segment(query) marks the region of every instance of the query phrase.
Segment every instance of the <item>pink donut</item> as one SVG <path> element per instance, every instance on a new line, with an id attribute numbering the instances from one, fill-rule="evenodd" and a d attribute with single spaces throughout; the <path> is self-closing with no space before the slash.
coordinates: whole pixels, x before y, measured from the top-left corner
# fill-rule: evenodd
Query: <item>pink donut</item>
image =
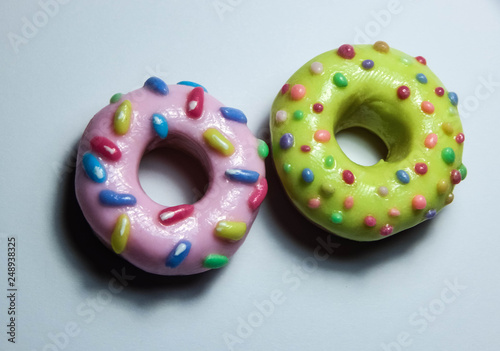
<path id="1" fill-rule="evenodd" d="M 77 198 L 85 217 L 99 238 L 115 252 L 145 271 L 162 275 L 189 275 L 224 266 L 243 242 L 267 193 L 264 160 L 269 151 L 267 145 L 253 136 L 246 124 L 246 117 L 240 110 L 226 107 L 207 93 L 205 88 L 193 82 L 181 82 L 176 85 L 168 85 L 158 78 L 150 77 L 143 87 L 125 95 L 115 94 L 111 99 L 111 103 L 94 116 L 87 127 L 79 143 L 75 185 Z M 202 199 L 192 205 L 187 204 L 168 207 L 158 204 L 146 195 L 139 182 L 138 169 L 143 153 L 165 146 L 185 150 L 200 159 L 208 173 L 209 187 Z"/>

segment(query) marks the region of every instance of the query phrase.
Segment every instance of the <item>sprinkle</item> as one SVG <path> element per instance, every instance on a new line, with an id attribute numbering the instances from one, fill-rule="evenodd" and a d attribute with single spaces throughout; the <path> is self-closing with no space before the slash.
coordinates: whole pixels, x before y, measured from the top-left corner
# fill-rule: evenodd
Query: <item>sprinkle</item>
<path id="1" fill-rule="evenodd" d="M 328 142 L 331 138 L 331 135 L 329 131 L 325 130 L 317 130 L 314 135 L 314 138 L 317 142 L 324 143 Z"/>
<path id="2" fill-rule="evenodd" d="M 444 90 L 442 87 L 436 87 L 435 90 L 435 94 L 440 97 L 442 97 L 443 96 L 445 91 Z"/>
<path id="3" fill-rule="evenodd" d="M 287 93 L 290 87 L 290 84 L 287 83 L 283 85 L 281 89 L 281 94 L 284 94 L 282 95 L 286 94 L 286 91 Z"/>
<path id="4" fill-rule="evenodd" d="M 413 59 L 410 57 L 405 55 L 406 56 L 402 56 L 400 59 L 403 64 L 408 66 L 412 64 L 413 63 Z"/>
<path id="5" fill-rule="evenodd" d="M 285 150 L 290 148 L 293 146 L 294 142 L 294 138 L 292 134 L 290 133 L 285 133 L 280 139 L 280 145 L 281 149 Z"/>
<path id="6" fill-rule="evenodd" d="M 203 267 L 211 269 L 215 269 L 220 268 L 224 266 L 228 263 L 229 260 L 227 256 L 216 254 L 210 254 L 205 257 L 205 258 L 203 262 Z"/>
<path id="7" fill-rule="evenodd" d="M 235 108 L 227 107 L 221 107 L 220 110 L 221 113 L 224 118 L 240 123 L 246 124 L 247 123 L 247 119 L 244 113 L 240 110 Z"/>
<path id="8" fill-rule="evenodd" d="M 423 175 L 427 173 L 428 169 L 428 168 L 427 164 L 423 163 L 416 163 L 414 168 L 416 173 L 420 175 Z"/>
<path id="9" fill-rule="evenodd" d="M 144 87 L 149 90 L 156 93 L 163 95 L 167 95 L 169 92 L 168 86 L 167 85 L 164 81 L 159 78 L 155 77 L 151 77 L 144 82 Z"/>
<path id="10" fill-rule="evenodd" d="M 204 139 L 207 144 L 212 148 L 220 153 L 225 156 L 229 156 L 233 154 L 235 149 L 231 142 L 220 132 L 214 128 L 208 128 L 203 134 Z"/>
<path id="11" fill-rule="evenodd" d="M 442 179 L 438 181 L 437 186 L 437 190 L 438 194 L 443 194 L 448 191 L 449 187 L 449 183 L 444 179 Z"/>
<path id="12" fill-rule="evenodd" d="M 355 50 L 354 50 L 353 46 L 352 46 L 348 44 L 344 44 L 339 47 L 337 51 L 337 55 L 345 59 L 350 59 L 354 58 L 355 54 Z"/>
<path id="13" fill-rule="evenodd" d="M 333 184 L 331 183 L 323 183 L 321 186 L 321 190 L 324 194 L 326 197 L 330 197 L 334 194 L 335 190 L 335 188 Z"/>
<path id="14" fill-rule="evenodd" d="M 303 115 L 303 111 L 299 110 L 296 110 L 293 115 L 294 119 L 299 120 L 301 120 L 302 119 L 304 114 Z"/>
<path id="15" fill-rule="evenodd" d="M 108 206 L 132 206 L 136 204 L 136 199 L 133 195 L 125 193 L 118 193 L 111 190 L 106 189 L 99 192 L 99 200 L 101 204 Z"/>
<path id="16" fill-rule="evenodd" d="M 362 62 L 362 66 L 365 70 L 369 70 L 373 68 L 374 66 L 374 61 L 367 59 Z"/>
<path id="17" fill-rule="evenodd" d="M 194 205 L 177 205 L 179 206 L 168 207 L 159 212 L 159 219 L 160 223 L 166 226 L 174 224 L 191 216 L 194 210 Z"/>
<path id="18" fill-rule="evenodd" d="M 310 67 L 310 69 L 312 73 L 317 75 L 323 73 L 324 67 L 323 69 L 323 65 L 319 62 L 313 62 Z"/>
<path id="19" fill-rule="evenodd" d="M 421 108 L 423 112 L 427 114 L 431 114 L 435 111 L 435 107 L 434 106 L 431 102 L 427 101 L 423 101 L 421 104 Z"/>
<path id="20" fill-rule="evenodd" d="M 449 193 L 447 197 L 445 199 L 445 205 L 447 205 L 453 202 L 454 198 L 454 194 L 453 193 Z"/>
<path id="21" fill-rule="evenodd" d="M 256 183 L 259 178 L 259 173 L 254 171 L 242 169 L 229 169 L 225 171 L 225 173 L 226 177 L 231 180 L 234 181 L 250 184 Z"/>
<path id="22" fill-rule="evenodd" d="M 165 139 L 167 137 L 169 128 L 168 127 L 168 123 L 166 119 L 163 115 L 159 114 L 153 114 L 152 118 L 152 122 L 153 128 L 156 133 L 161 139 Z"/>
<path id="23" fill-rule="evenodd" d="M 175 268 L 179 266 L 189 254 L 192 244 L 187 240 L 180 240 L 176 245 L 171 251 L 167 257 L 165 263 L 166 267 Z"/>
<path id="24" fill-rule="evenodd" d="M 122 93 L 117 93 L 113 95 L 110 99 L 110 103 L 114 103 L 118 102 L 121 98 L 122 97 Z"/>
<path id="25" fill-rule="evenodd" d="M 464 142 L 465 138 L 464 134 L 462 133 L 458 133 L 455 138 L 455 140 L 458 144 L 462 144 Z"/>
<path id="26" fill-rule="evenodd" d="M 349 184 L 353 184 L 355 180 L 355 178 L 353 174 L 350 170 L 344 170 L 342 174 L 342 177 L 345 183 Z"/>
<path id="27" fill-rule="evenodd" d="M 458 98 L 457 94 L 453 92 L 449 92 L 448 95 L 448 97 L 450 101 L 453 106 L 457 106 L 458 102 Z"/>
<path id="28" fill-rule="evenodd" d="M 188 117 L 198 119 L 196 118 L 200 118 L 203 112 L 204 102 L 204 91 L 202 87 L 196 87 L 191 90 L 192 91 L 188 94 L 186 102 L 186 113 Z"/>
<path id="29" fill-rule="evenodd" d="M 283 110 L 279 110 L 276 112 L 275 119 L 277 123 L 283 123 L 287 118 L 287 112 Z"/>
<path id="30" fill-rule="evenodd" d="M 322 112 L 324 108 L 323 104 L 319 103 L 315 103 L 313 106 L 313 111 L 317 113 L 321 113 Z"/>
<path id="31" fill-rule="evenodd" d="M 122 135 L 126 134 L 129 128 L 131 119 L 132 110 L 132 106 L 130 100 L 125 100 L 120 104 L 115 113 L 114 118 L 114 130 L 118 135 Z"/>
<path id="32" fill-rule="evenodd" d="M 387 196 L 389 191 L 388 192 L 388 188 L 384 186 L 380 186 L 377 191 L 379 195 L 383 197 Z"/>
<path id="33" fill-rule="evenodd" d="M 339 212 L 335 212 L 331 215 L 330 220 L 335 224 L 341 224 L 343 221 L 343 216 L 342 212 L 338 211 Z"/>
<path id="34" fill-rule="evenodd" d="M 436 134 L 432 133 L 428 134 L 425 140 L 424 145 L 428 148 L 434 148 L 438 141 L 438 137 Z"/>
<path id="35" fill-rule="evenodd" d="M 408 184 L 410 181 L 410 177 L 408 173 L 406 171 L 402 170 L 398 170 L 396 173 L 396 176 L 400 182 L 404 184 Z"/>
<path id="36" fill-rule="evenodd" d="M 258 148 L 257 146 L 258 155 L 263 159 L 265 159 L 269 154 L 269 148 L 267 144 L 264 140 L 258 139 Z"/>
<path id="37" fill-rule="evenodd" d="M 430 210 L 426 212 L 425 217 L 426 219 L 430 219 L 434 218 L 437 212 L 435 209 L 430 209 Z"/>
<path id="38" fill-rule="evenodd" d="M 455 153 L 452 148 L 448 147 L 447 147 L 442 150 L 441 154 L 443 161 L 447 164 L 452 164 L 455 160 Z"/>
<path id="39" fill-rule="evenodd" d="M 448 135 L 451 135 L 453 132 L 453 126 L 448 122 L 444 122 L 446 123 L 442 123 L 441 128 L 442 126 L 442 130 Z"/>
<path id="40" fill-rule="evenodd" d="M 244 237 L 247 229 L 247 226 L 245 222 L 227 221 L 219 221 L 215 228 L 215 235 L 218 237 L 230 240 L 237 241 Z"/>
<path id="41" fill-rule="evenodd" d="M 333 156 L 330 155 L 325 158 L 325 167 L 328 168 L 332 168 L 334 164 L 334 160 Z"/>
<path id="42" fill-rule="evenodd" d="M 382 53 L 386 53 L 389 52 L 390 47 L 389 46 L 386 42 L 382 41 L 378 41 L 374 43 L 373 48 L 377 51 Z"/>
<path id="43" fill-rule="evenodd" d="M 419 72 L 416 76 L 417 81 L 423 84 L 426 84 L 428 82 L 427 78 L 424 74 L 420 73 Z"/>
<path id="44" fill-rule="evenodd" d="M 292 165 L 288 163 L 284 163 L 286 164 L 283 164 L 283 168 L 284 172 L 288 174 L 288 172 L 289 174 L 292 168 Z"/>
<path id="45" fill-rule="evenodd" d="M 307 183 L 312 183 L 314 180 L 314 174 L 311 169 L 307 168 L 304 168 L 302 172 L 302 179 Z"/>
<path id="46" fill-rule="evenodd" d="M 349 84 L 348 83 L 347 79 L 342 73 L 339 72 L 335 73 L 333 79 L 333 83 L 338 87 L 343 88 L 341 87 L 345 87 Z"/>
<path id="47" fill-rule="evenodd" d="M 309 152 L 311 151 L 311 147 L 308 145 L 302 145 L 301 147 L 301 151 L 304 152 Z"/>
<path id="48" fill-rule="evenodd" d="M 454 170 L 451 171 L 450 176 L 451 183 L 455 185 L 459 184 L 462 179 L 461 174 L 459 171 L 454 169 Z"/>
<path id="49" fill-rule="evenodd" d="M 415 57 L 416 60 L 423 65 L 424 65 L 428 64 L 426 63 L 426 59 L 425 58 L 421 56 L 419 56 Z"/>
<path id="50" fill-rule="evenodd" d="M 459 173 L 460 171 L 461 176 L 461 180 L 464 180 L 466 178 L 467 174 L 467 169 L 464 164 L 461 164 L 458 169 Z"/>
<path id="51" fill-rule="evenodd" d="M 388 212 L 388 215 L 392 217 L 396 217 L 400 216 L 400 212 L 397 208 L 393 207 L 395 208 L 391 208 Z"/>
<path id="52" fill-rule="evenodd" d="M 427 204 L 426 201 L 425 197 L 422 195 L 416 195 L 412 200 L 412 207 L 416 210 L 421 210 L 425 208 Z"/>
<path id="53" fill-rule="evenodd" d="M 402 100 L 407 99 L 410 95 L 410 91 L 409 87 L 403 85 L 398 88 L 397 91 L 398 98 Z"/>
<path id="54" fill-rule="evenodd" d="M 104 168 L 100 162 L 97 157 L 95 157 L 92 153 L 88 152 L 83 155 L 82 160 L 83 167 L 86 173 L 91 180 L 97 183 L 102 183 L 106 180 L 107 176 L 106 172 Z"/>
<path id="55" fill-rule="evenodd" d="M 293 100 L 300 100 L 304 97 L 306 93 L 306 89 L 303 85 L 299 84 L 296 84 L 292 86 L 291 91 L 291 96 Z"/>
<path id="56" fill-rule="evenodd" d="M 121 157 L 121 150 L 112 141 L 105 137 L 99 136 L 95 136 L 97 137 L 92 138 L 90 142 L 91 148 L 92 150 L 101 156 L 112 161 L 118 161 Z"/>
<path id="57" fill-rule="evenodd" d="M 376 221 L 375 217 L 371 216 L 366 216 L 364 219 L 364 224 L 369 227 L 374 227 L 376 225 Z"/>
<path id="58" fill-rule="evenodd" d="M 208 93 L 207 89 L 203 86 L 200 84 L 190 81 L 181 81 L 177 83 L 177 85 L 181 85 L 193 87 L 200 87 L 205 91 L 203 92 Z"/>
<path id="59" fill-rule="evenodd" d="M 115 253 L 120 254 L 125 250 L 128 240 L 130 233 L 130 220 L 127 214 L 121 214 L 118 218 L 111 236 L 111 244 L 112 248 Z"/>
<path id="60" fill-rule="evenodd" d="M 392 234 L 393 230 L 393 226 L 386 224 L 380 228 L 380 234 L 383 236 L 387 236 L 391 234 Z"/>
<path id="61" fill-rule="evenodd" d="M 319 198 L 313 198 L 308 201 L 308 207 L 312 209 L 314 209 L 318 208 L 321 204 L 321 202 Z"/>
<path id="62" fill-rule="evenodd" d="M 268 190 L 268 186 L 266 178 L 262 177 L 260 179 L 255 186 L 255 187 L 248 200 L 248 204 L 251 210 L 256 211 L 254 210 L 258 209 L 261 204 L 265 198 Z"/>
<path id="63" fill-rule="evenodd" d="M 343 204 L 346 209 L 350 209 L 352 208 L 354 204 L 354 200 L 352 196 L 347 196 L 345 199 Z"/>

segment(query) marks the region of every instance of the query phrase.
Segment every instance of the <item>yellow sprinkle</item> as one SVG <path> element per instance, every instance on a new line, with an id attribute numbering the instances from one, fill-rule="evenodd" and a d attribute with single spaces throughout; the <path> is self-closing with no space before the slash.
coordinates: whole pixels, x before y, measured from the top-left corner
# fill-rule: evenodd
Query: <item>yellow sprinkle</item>
<path id="1" fill-rule="evenodd" d="M 234 152 L 234 147 L 230 141 L 220 132 L 214 128 L 208 128 L 203 134 L 203 136 L 208 145 L 217 151 L 226 156 L 231 156 Z"/>
<path id="2" fill-rule="evenodd" d="M 119 254 L 123 252 L 127 244 L 130 232 L 130 220 L 127 214 L 121 214 L 118 218 L 111 236 L 111 244 L 112 248 L 115 253 Z"/>
<path id="3" fill-rule="evenodd" d="M 215 234 L 219 237 L 231 240 L 239 240 L 243 238 L 246 232 L 247 227 L 245 222 L 221 221 L 219 221 L 215 229 Z"/>
<path id="4" fill-rule="evenodd" d="M 130 100 L 124 100 L 120 105 L 116 111 L 114 117 L 114 129 L 117 134 L 122 135 L 126 134 L 129 128 L 131 119 L 132 110 L 132 106 Z"/>
<path id="5" fill-rule="evenodd" d="M 450 122 L 446 122 L 442 124 L 442 128 L 444 132 L 448 135 L 451 135 L 453 132 L 453 127 Z"/>
<path id="6" fill-rule="evenodd" d="M 449 185 L 447 181 L 445 179 L 441 179 L 437 184 L 437 190 L 438 194 L 444 194 L 449 189 Z"/>

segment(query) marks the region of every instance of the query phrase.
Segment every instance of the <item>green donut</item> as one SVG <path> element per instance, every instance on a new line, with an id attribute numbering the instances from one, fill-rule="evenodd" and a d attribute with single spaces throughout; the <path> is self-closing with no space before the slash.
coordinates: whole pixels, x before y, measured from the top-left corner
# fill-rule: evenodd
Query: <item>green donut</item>
<path id="1" fill-rule="evenodd" d="M 372 241 L 382 239 L 432 218 L 446 205 L 453 201 L 453 189 L 466 175 L 466 169 L 462 162 L 464 134 L 457 110 L 458 97 L 455 93 L 447 91 L 428 67 L 424 57 L 412 57 L 390 47 L 384 42 L 378 42 L 373 45 L 343 45 L 337 49 L 319 55 L 300 68 L 284 85 L 273 103 L 270 123 L 273 157 L 278 174 L 288 195 L 296 207 L 310 220 L 326 230 L 346 238 L 358 241 Z M 384 141 L 389 152 L 386 158 L 371 166 L 362 166 L 351 161 L 342 151 L 335 139 L 335 133 L 350 127 L 362 127 L 374 133 Z"/>

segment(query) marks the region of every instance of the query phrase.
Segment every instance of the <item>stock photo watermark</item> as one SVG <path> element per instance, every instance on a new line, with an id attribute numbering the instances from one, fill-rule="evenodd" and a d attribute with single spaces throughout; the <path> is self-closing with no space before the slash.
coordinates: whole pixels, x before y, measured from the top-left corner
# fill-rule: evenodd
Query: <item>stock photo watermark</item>
<path id="1" fill-rule="evenodd" d="M 6 301 L 5 314 L 6 338 L 9 343 L 15 344 L 17 339 L 17 334 L 18 318 L 17 314 L 18 306 L 18 282 L 17 277 L 18 268 L 17 261 L 18 241 L 16 236 L 4 233 L 0 233 L 0 257 L 5 256 L 5 260 L 2 261 L 6 264 L 5 271 L 5 279 L 1 282 L 5 284 L 4 294 Z"/>
<path id="2" fill-rule="evenodd" d="M 482 103 L 491 98 L 497 92 L 500 87 L 500 80 L 498 80 L 492 75 L 490 74 L 486 77 L 480 76 L 476 79 L 478 80 L 474 88 L 474 92 L 460 99 L 457 107 L 461 118 L 464 119 L 471 117 L 480 107 Z"/>
<path id="3" fill-rule="evenodd" d="M 227 12 L 233 12 L 236 7 L 240 5 L 243 1 L 244 0 L 216 0 L 212 2 L 212 5 L 220 20 L 220 21 L 224 21 Z"/>

